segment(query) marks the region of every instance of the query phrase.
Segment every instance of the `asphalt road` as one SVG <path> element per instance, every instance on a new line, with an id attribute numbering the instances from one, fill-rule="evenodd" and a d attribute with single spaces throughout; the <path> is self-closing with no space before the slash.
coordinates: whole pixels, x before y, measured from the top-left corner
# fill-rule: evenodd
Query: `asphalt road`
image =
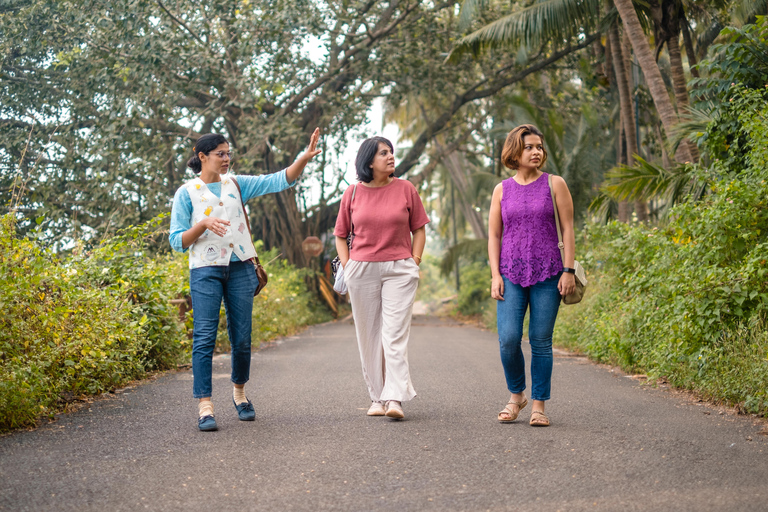
<path id="1" fill-rule="evenodd" d="M 191 397 L 191 371 L 174 372 L 124 390 L 34 431 L 20 432 L 0 438 L 0 511 L 128 510 L 189 511 L 230 510 L 289 511 L 339 511 L 625 510 L 725 511 L 768 510 L 768 437 L 756 420 L 714 409 L 679 393 L 652 388 L 615 371 L 566 354 L 556 355 L 553 379 L 553 398 L 548 405 L 551 428 L 529 427 L 530 404 L 514 424 L 498 424 L 496 414 L 508 398 L 494 333 L 416 316 L 409 350 L 413 383 L 420 396 L 404 405 L 405 421 L 364 415 L 369 404 L 360 369 L 353 327 L 348 321 L 317 326 L 253 355 L 252 378 L 246 389 L 258 413 L 256 422 L 239 422 L 232 404 L 226 356 L 215 359 L 214 396 L 219 432 L 197 432 L 195 402 Z"/>

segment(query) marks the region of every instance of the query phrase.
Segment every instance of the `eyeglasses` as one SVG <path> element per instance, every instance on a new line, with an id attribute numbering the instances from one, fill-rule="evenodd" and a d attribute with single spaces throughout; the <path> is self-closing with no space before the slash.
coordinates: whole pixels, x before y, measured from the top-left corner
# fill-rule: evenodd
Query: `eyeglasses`
<path id="1" fill-rule="evenodd" d="M 223 159 L 225 156 L 229 159 L 233 158 L 232 157 L 232 152 L 218 151 L 219 152 L 215 152 L 214 154 Z"/>

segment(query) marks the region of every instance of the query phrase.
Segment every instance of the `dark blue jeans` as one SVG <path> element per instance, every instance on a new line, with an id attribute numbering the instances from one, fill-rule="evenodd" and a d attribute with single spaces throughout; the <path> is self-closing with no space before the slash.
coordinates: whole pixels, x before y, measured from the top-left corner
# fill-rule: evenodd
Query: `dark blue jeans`
<path id="1" fill-rule="evenodd" d="M 197 398 L 210 397 L 212 393 L 212 361 L 219 321 L 220 308 L 223 299 L 226 313 L 228 331 L 231 348 L 231 379 L 234 384 L 245 384 L 249 379 L 249 374 L 251 355 L 251 339 L 253 295 L 258 283 L 254 265 L 250 262 L 239 262 L 230 262 L 230 266 L 211 266 L 192 269 L 190 273 L 190 288 L 194 318 L 192 362 L 194 380 L 193 387 L 193 396 Z"/>
<path id="2" fill-rule="evenodd" d="M 543 401 L 550 399 L 551 377 L 553 364 L 552 337 L 561 297 L 557 287 L 561 273 L 555 276 L 526 288 L 512 283 L 504 276 L 504 301 L 497 301 L 497 324 L 500 346 L 501 359 L 505 374 L 508 390 L 512 393 L 521 393 L 526 389 L 525 362 L 521 345 L 524 319 L 527 310 L 530 306 L 529 331 L 529 338 L 532 356 L 531 367 L 531 378 L 532 384 L 531 399 Z"/>

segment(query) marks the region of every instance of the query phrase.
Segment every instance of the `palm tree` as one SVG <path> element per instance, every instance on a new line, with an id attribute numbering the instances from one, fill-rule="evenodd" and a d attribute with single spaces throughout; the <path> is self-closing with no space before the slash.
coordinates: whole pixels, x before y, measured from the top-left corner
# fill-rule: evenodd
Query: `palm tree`
<path id="1" fill-rule="evenodd" d="M 643 72 L 654 102 L 657 111 L 667 134 L 671 133 L 679 120 L 671 101 L 656 61 L 651 51 L 646 37 L 642 29 L 638 15 L 631 0 L 614 0 L 614 4 L 618 10 L 625 28 L 625 33 L 631 42 L 634 53 Z M 694 161 L 688 145 L 680 145 L 676 154 L 676 159 L 682 163 Z"/>
<path id="2" fill-rule="evenodd" d="M 486 49 L 497 47 L 515 47 L 527 50 L 548 44 L 556 48 L 564 46 L 573 39 L 597 30 L 601 21 L 600 0 L 539 0 L 532 4 L 488 24 L 480 28 L 459 40 L 447 59 L 454 61 L 467 50 L 477 54 Z M 462 6 L 460 22 L 465 27 L 477 9 L 485 5 L 485 0 L 465 0 Z"/>

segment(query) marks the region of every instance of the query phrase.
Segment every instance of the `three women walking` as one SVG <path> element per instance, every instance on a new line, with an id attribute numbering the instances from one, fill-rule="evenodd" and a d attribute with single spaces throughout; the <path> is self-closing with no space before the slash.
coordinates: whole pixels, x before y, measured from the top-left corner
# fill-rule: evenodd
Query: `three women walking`
<path id="1" fill-rule="evenodd" d="M 517 173 L 495 187 L 490 208 L 488 252 L 492 275 L 491 296 L 497 300 L 497 323 L 501 358 L 508 390 L 512 393 L 508 403 L 498 415 L 498 421 L 506 423 L 515 421 L 528 402 L 524 392 L 526 388 L 525 362 L 521 345 L 525 312 L 530 309 L 529 338 L 531 349 L 531 397 L 533 401 L 530 426 L 549 426 L 550 421 L 545 412 L 545 402 L 550 399 L 551 378 L 553 363 L 552 336 L 561 298 L 575 291 L 574 265 L 575 241 L 573 225 L 573 202 L 565 181 L 560 177 L 547 174 L 541 170 L 547 159 L 542 133 L 533 125 L 520 125 L 508 134 L 502 152 L 502 164 Z M 557 204 L 564 248 L 564 262 L 560 252 L 553 199 Z"/>
<path id="2" fill-rule="evenodd" d="M 172 248 L 180 253 L 189 250 L 190 288 L 193 311 L 193 397 L 198 399 L 198 428 L 203 431 L 218 430 L 212 402 L 212 358 L 215 345 L 222 299 L 225 307 L 231 352 L 231 381 L 233 385 L 232 400 L 240 421 L 254 421 L 255 413 L 252 403 L 246 396 L 244 386 L 250 375 L 252 313 L 254 293 L 259 285 L 253 260 L 256 256 L 243 203 L 254 197 L 281 191 L 293 186 L 309 161 L 321 152 L 316 149 L 320 129 L 314 129 L 307 150 L 289 167 L 276 173 L 256 176 L 230 174 L 231 154 L 229 144 L 222 135 L 210 134 L 200 137 L 195 144 L 188 166 L 199 176 L 180 187 L 174 197 L 169 238 Z"/>
<path id="3" fill-rule="evenodd" d="M 542 133 L 533 125 L 522 125 L 509 132 L 502 151 L 502 164 L 517 173 L 494 188 L 490 210 L 488 251 L 492 277 L 491 296 L 497 300 L 497 320 L 501 359 L 510 399 L 497 418 L 502 423 L 514 422 L 527 403 L 525 362 L 521 346 L 524 316 L 530 311 L 532 426 L 549 426 L 544 404 L 550 399 L 552 367 L 552 336 L 561 298 L 576 289 L 573 271 L 575 247 L 572 198 L 564 179 L 541 171 L 547 159 Z M 430 222 L 417 190 L 410 182 L 396 177 L 392 142 L 382 137 L 373 137 L 362 142 L 355 161 L 358 182 L 344 191 L 333 235 L 350 296 L 363 374 L 371 402 L 367 415 L 403 419 L 402 403 L 417 396 L 410 377 L 408 354 L 412 309 L 419 280 L 419 266 L 426 242 L 425 225 Z M 232 400 L 240 421 L 254 421 L 255 411 L 243 388 L 249 379 L 253 298 L 258 282 L 252 259 L 256 257 L 243 203 L 256 196 L 277 192 L 292 186 L 310 160 L 321 152 L 317 148 L 319 129 L 311 134 L 309 147 L 288 169 L 269 175 L 235 177 L 229 173 L 231 154 L 225 137 L 215 134 L 204 135 L 196 143 L 188 165 L 198 176 L 178 189 L 173 202 L 170 242 L 175 251 L 189 252 L 190 286 L 194 316 L 193 343 L 193 396 L 198 399 L 198 429 L 217 430 L 212 400 L 212 363 L 222 299 L 225 307 L 232 354 L 231 362 Z M 560 253 L 553 201 L 557 204 L 565 255 Z"/>
<path id="4" fill-rule="evenodd" d="M 419 280 L 419 266 L 426 241 L 425 226 L 429 221 L 417 190 L 409 181 L 394 177 L 395 161 L 392 142 L 382 137 L 372 137 L 363 142 L 357 154 L 355 165 L 358 183 L 350 186 L 343 195 L 334 231 L 337 251 L 344 269 L 344 277 L 349 291 L 364 379 L 367 386 L 371 402 L 367 415 L 402 419 L 404 415 L 401 403 L 417 396 L 410 378 L 407 349 L 410 333 L 412 308 Z M 347 237 L 352 232 L 351 249 L 347 244 Z"/>

